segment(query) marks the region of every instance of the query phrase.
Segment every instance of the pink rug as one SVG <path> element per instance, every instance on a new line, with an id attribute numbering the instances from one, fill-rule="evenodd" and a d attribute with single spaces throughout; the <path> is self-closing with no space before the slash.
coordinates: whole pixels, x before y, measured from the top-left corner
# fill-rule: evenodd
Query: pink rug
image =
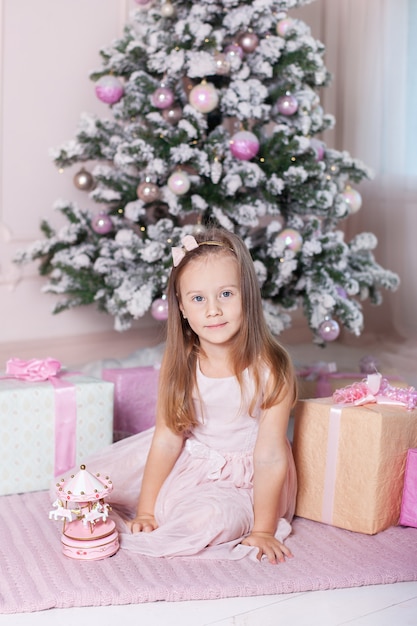
<path id="1" fill-rule="evenodd" d="M 190 558 L 160 559 L 140 556 L 121 550 L 114 556 L 101 561 L 79 562 L 62 556 L 60 539 L 61 524 L 49 520 L 50 501 L 46 491 L 31 494 L 4 496 L 0 498 L 0 613 L 31 612 L 54 608 L 128 604 L 158 601 L 176 601 L 301 592 L 417 580 L 417 528 L 394 527 L 374 536 L 353 533 L 299 518 L 294 519 L 293 533 L 287 542 L 295 556 L 284 564 L 274 565 L 246 560 L 233 562 L 200 560 Z"/>

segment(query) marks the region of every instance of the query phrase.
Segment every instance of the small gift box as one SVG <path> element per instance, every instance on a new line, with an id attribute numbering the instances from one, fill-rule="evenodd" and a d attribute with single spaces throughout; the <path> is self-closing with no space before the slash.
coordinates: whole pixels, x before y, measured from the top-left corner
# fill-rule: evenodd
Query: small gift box
<path id="1" fill-rule="evenodd" d="M 410 449 L 407 453 L 406 465 L 405 470 L 403 491 L 399 524 L 405 526 L 409 526 L 417 528 L 417 449 Z"/>
<path id="2" fill-rule="evenodd" d="M 374 534 L 398 523 L 400 513 L 402 486 L 407 450 L 411 447 L 417 447 L 417 416 L 415 391 L 411 392 L 411 402 L 407 404 L 407 389 L 394 389 L 386 384 L 385 391 L 389 394 L 382 398 L 390 404 L 380 404 L 381 397 L 368 388 L 353 394 L 357 399 L 348 398 L 349 394 L 341 394 L 342 398 L 324 398 L 299 401 L 295 409 L 293 450 L 298 480 L 296 515 L 361 533 Z M 398 399 L 400 390 L 404 400 Z"/>
<path id="3" fill-rule="evenodd" d="M 159 368 L 151 366 L 143 366 L 141 367 L 104 369 L 102 373 L 103 380 L 114 382 L 114 440 L 116 441 L 126 437 L 143 431 L 155 425 L 159 375 Z"/>
<path id="4" fill-rule="evenodd" d="M 355 383 L 359 383 L 365 378 L 367 374 L 376 372 L 375 365 L 375 359 L 371 360 L 371 357 L 363 357 L 360 362 L 358 371 L 339 371 L 336 362 L 331 362 L 317 361 L 310 366 L 297 368 L 296 372 L 298 381 L 299 399 L 330 397 L 338 389 Z M 407 385 L 402 379 L 391 372 L 386 377 L 392 385 L 396 387 L 406 387 Z"/>
<path id="5" fill-rule="evenodd" d="M 2 435 L 0 439 L 0 495 L 48 489 L 52 479 L 83 461 L 87 456 L 112 442 L 113 422 L 113 384 L 73 372 L 62 371 L 59 362 L 53 359 L 23 361 L 11 358 L 8 362 L 5 375 L 0 378 L 0 406 Z"/>

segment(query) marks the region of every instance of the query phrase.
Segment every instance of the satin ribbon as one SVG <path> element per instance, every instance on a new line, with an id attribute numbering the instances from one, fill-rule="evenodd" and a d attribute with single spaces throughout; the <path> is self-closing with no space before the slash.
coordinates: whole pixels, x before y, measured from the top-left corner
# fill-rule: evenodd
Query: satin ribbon
<path id="1" fill-rule="evenodd" d="M 61 365 L 59 361 L 48 357 L 47 359 L 33 359 L 26 361 L 15 358 L 10 359 L 6 365 L 6 376 L 1 378 L 13 378 L 28 382 L 50 382 L 54 388 L 55 408 L 55 424 L 54 475 L 58 476 L 74 466 L 76 461 L 76 432 L 77 420 L 76 389 L 73 383 L 63 379 L 64 374 L 60 374 Z"/>
<path id="2" fill-rule="evenodd" d="M 337 462 L 342 408 L 341 406 L 332 406 L 330 410 L 329 419 L 328 435 L 323 495 L 322 508 L 322 521 L 327 524 L 332 524 L 333 516 L 336 479 Z"/>
<path id="3" fill-rule="evenodd" d="M 396 405 L 401 406 L 409 410 L 414 410 L 417 406 L 417 392 L 414 387 L 397 387 L 390 385 L 388 379 L 383 377 L 378 373 L 369 375 L 361 381 L 337 390 L 333 394 L 333 398 L 336 403 L 342 403 L 357 406 L 372 403 Z"/>
<path id="4" fill-rule="evenodd" d="M 196 240 L 192 235 L 185 235 L 181 241 L 183 245 L 182 247 L 173 247 L 172 250 L 173 263 L 174 267 L 177 267 L 184 257 L 187 251 L 190 251 L 198 247 L 199 245 Z"/>

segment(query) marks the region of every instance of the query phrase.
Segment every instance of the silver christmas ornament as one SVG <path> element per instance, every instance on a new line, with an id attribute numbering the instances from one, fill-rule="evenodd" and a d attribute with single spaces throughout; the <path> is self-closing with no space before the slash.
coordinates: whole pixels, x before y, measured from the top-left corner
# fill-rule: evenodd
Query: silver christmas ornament
<path id="1" fill-rule="evenodd" d="M 89 191 L 93 189 L 95 183 L 92 174 L 83 168 L 75 174 L 73 180 L 75 187 L 80 190 L 85 191 Z"/>

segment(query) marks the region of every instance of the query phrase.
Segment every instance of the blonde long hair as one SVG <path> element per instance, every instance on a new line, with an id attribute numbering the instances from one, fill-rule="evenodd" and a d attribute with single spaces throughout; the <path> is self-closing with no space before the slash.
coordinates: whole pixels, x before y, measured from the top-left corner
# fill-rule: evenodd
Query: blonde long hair
<path id="1" fill-rule="evenodd" d="M 295 376 L 291 360 L 287 352 L 272 335 L 266 324 L 263 312 L 260 289 L 252 259 L 246 246 L 238 236 L 220 228 L 212 228 L 195 237 L 197 242 L 201 245 L 186 253 L 177 267 L 173 267 L 167 286 L 168 313 L 166 346 L 160 372 L 158 403 L 158 414 L 163 415 L 168 425 L 174 432 L 185 433 L 197 425 L 197 421 L 192 396 L 196 383 L 196 368 L 201 349 L 198 337 L 181 314 L 178 295 L 181 277 L 187 266 L 195 260 L 212 256 L 228 255 L 236 259 L 240 272 L 242 307 L 242 322 L 241 329 L 233 339 L 231 345 L 231 361 L 234 372 L 242 388 L 242 373 L 248 367 L 255 383 L 254 397 L 249 399 L 249 414 L 253 411 L 258 399 L 262 396 L 261 409 L 267 409 L 277 403 L 284 390 L 292 395 L 292 402 L 295 402 L 297 393 Z M 266 368 L 272 376 L 273 382 L 266 394 L 264 376 Z M 216 242 L 222 245 L 203 245 L 207 241 Z"/>

